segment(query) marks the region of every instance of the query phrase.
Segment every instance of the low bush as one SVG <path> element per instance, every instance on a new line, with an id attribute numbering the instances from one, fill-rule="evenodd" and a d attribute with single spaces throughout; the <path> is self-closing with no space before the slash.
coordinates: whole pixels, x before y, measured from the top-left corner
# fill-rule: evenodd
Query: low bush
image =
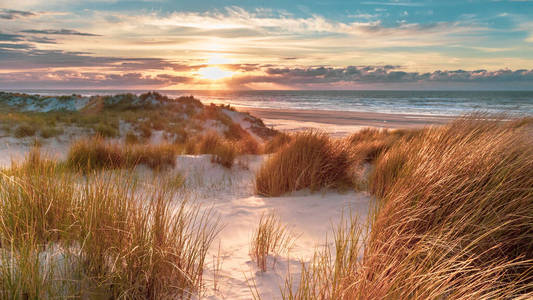
<path id="1" fill-rule="evenodd" d="M 225 138 L 231 140 L 236 141 L 250 137 L 250 134 L 245 130 L 238 124 L 231 121 L 228 126 L 228 128 L 224 133 Z"/>
<path id="2" fill-rule="evenodd" d="M 147 139 L 149 139 L 152 135 L 152 129 L 150 125 L 150 123 L 145 121 L 146 122 L 143 122 L 138 125 L 138 129 L 140 130 L 140 134 L 142 138 Z"/>
<path id="3" fill-rule="evenodd" d="M 349 165 L 348 156 L 344 149 L 342 143 L 332 140 L 327 134 L 311 131 L 307 132 L 299 133 L 293 136 L 290 143 L 271 156 L 262 166 L 256 175 L 256 192 L 261 195 L 270 196 L 278 196 L 288 192 L 308 188 L 314 191 L 324 188 L 342 188 L 350 185 L 350 179 L 347 173 Z"/>

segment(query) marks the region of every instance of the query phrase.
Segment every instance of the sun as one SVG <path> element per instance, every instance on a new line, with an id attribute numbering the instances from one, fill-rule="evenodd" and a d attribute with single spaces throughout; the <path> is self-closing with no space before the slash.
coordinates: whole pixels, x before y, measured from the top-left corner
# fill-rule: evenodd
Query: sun
<path id="1" fill-rule="evenodd" d="M 197 74 L 201 77 L 205 79 L 216 81 L 227 77 L 231 77 L 234 73 L 234 72 L 217 67 L 213 66 L 208 67 L 202 68 L 197 71 Z"/>

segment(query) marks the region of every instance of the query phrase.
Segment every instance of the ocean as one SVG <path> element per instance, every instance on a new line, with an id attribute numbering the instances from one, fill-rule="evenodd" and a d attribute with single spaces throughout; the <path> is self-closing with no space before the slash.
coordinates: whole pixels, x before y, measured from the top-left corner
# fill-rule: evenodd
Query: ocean
<path id="1" fill-rule="evenodd" d="M 314 109 L 340 111 L 349 111 L 420 114 L 425 115 L 460 115 L 473 112 L 502 113 L 514 115 L 533 115 L 533 91 L 190 91 L 162 90 L 157 91 L 170 97 L 176 97 L 184 95 L 193 95 L 205 103 L 229 104 L 236 106 L 281 109 Z M 22 90 L 18 92 L 46 95 L 69 95 L 74 93 L 88 96 L 116 94 L 129 92 L 139 94 L 147 91 L 115 90 Z"/>

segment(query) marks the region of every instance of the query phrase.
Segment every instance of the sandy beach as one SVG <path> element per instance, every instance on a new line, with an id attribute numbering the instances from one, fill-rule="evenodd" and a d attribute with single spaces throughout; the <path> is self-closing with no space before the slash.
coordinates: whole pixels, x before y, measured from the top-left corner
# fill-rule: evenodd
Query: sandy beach
<path id="1" fill-rule="evenodd" d="M 266 125 L 275 129 L 285 131 L 298 131 L 308 129 L 321 129 L 335 136 L 343 136 L 364 127 L 373 127 L 399 129 L 400 128 L 417 128 L 429 125 L 437 125 L 444 124 L 454 118 L 449 116 L 406 114 L 395 114 L 372 112 L 338 111 L 322 110 L 271 109 L 267 108 L 258 108 L 240 107 L 239 110 L 248 112 L 257 117 L 262 119 Z"/>

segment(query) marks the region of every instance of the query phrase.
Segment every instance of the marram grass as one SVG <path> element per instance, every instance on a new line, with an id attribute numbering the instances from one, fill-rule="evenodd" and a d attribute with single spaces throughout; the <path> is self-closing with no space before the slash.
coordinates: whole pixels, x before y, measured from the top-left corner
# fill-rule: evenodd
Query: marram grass
<path id="1" fill-rule="evenodd" d="M 84 176 L 74 173 L 58 164 L 39 158 L 35 153 L 26 162 L 3 171 L 0 175 L 0 262 L 0 299 L 96 298 L 131 299 L 159 299 L 188 297 L 199 292 L 203 285 L 203 273 L 207 251 L 219 230 L 218 223 L 210 210 L 181 200 L 170 190 L 147 186 L 139 187 L 128 171 L 114 172 L 92 172 Z M 66 269 L 65 264 L 72 267 Z"/>

